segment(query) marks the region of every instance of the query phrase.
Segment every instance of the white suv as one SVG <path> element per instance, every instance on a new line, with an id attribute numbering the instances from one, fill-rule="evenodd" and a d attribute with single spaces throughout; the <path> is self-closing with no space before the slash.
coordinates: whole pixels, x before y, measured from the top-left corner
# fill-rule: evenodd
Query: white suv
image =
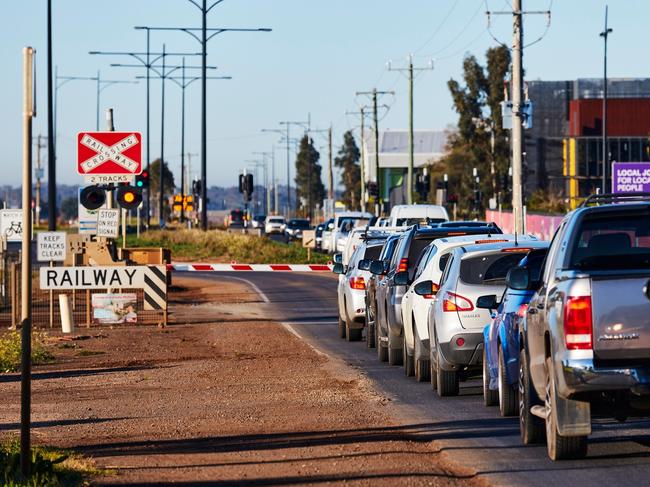
<path id="1" fill-rule="evenodd" d="M 286 219 L 282 216 L 268 216 L 265 221 L 264 230 L 266 234 L 271 234 L 275 233 L 284 234 L 286 227 Z"/>

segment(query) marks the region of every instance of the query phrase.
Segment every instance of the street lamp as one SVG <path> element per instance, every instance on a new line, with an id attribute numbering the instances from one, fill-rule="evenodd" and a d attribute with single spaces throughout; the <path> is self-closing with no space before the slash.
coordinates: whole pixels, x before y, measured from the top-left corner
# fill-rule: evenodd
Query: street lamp
<path id="1" fill-rule="evenodd" d="M 608 185 L 609 156 L 607 136 L 607 104 L 608 100 L 607 81 L 607 46 L 608 36 L 614 31 L 610 28 L 608 28 L 608 7 L 606 4 L 605 13 L 605 28 L 599 35 L 604 40 L 604 56 L 603 89 L 602 126 L 602 142 L 603 160 L 602 183 L 602 193 L 607 193 Z"/>
<path id="2" fill-rule="evenodd" d="M 170 31 L 182 31 L 190 35 L 201 44 L 202 68 L 202 80 L 201 141 L 201 198 L 204 203 L 207 201 L 207 82 L 207 75 L 206 71 L 207 67 L 207 44 L 210 39 L 219 34 L 226 32 L 270 32 L 272 29 L 264 28 L 221 28 L 207 29 L 207 16 L 208 12 L 224 0 L 215 0 L 209 7 L 206 0 L 188 0 L 201 11 L 202 19 L 202 28 L 176 27 L 135 27 L 138 28 L 146 28 L 151 30 Z M 204 231 L 208 229 L 207 220 L 207 204 L 203 204 L 201 210 L 201 226 Z M 201 36 L 196 35 L 199 30 L 201 32 Z M 208 36 L 208 32 L 212 33 Z"/>

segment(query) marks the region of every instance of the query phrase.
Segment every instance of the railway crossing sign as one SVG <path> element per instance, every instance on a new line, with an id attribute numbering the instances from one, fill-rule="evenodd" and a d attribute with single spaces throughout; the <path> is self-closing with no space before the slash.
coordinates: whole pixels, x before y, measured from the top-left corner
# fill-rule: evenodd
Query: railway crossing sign
<path id="1" fill-rule="evenodd" d="M 79 174 L 84 176 L 117 175 L 135 176 L 142 172 L 142 135 L 138 132 L 79 132 L 77 136 L 77 169 Z"/>

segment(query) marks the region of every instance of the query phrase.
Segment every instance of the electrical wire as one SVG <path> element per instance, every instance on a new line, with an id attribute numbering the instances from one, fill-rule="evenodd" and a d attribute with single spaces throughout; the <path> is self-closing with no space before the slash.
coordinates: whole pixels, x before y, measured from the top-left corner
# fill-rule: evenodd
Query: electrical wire
<path id="1" fill-rule="evenodd" d="M 448 19 L 455 9 L 458 4 L 458 0 L 455 0 L 452 6 L 439 24 L 433 32 L 425 42 L 417 49 L 413 53 L 417 53 L 429 44 L 435 37 L 445 24 Z"/>
<path id="2" fill-rule="evenodd" d="M 443 47 L 425 56 L 434 57 L 439 54 L 442 53 L 450 47 L 453 46 L 456 41 L 465 33 L 472 23 L 480 11 L 481 11 L 482 3 L 478 2 L 478 8 L 474 12 L 468 21 L 457 35 L 449 42 Z"/>

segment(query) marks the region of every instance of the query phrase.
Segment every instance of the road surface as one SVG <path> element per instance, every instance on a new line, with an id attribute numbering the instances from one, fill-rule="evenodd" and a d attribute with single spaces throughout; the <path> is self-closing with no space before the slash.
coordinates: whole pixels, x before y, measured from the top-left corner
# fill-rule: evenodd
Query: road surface
<path id="1" fill-rule="evenodd" d="M 370 378 L 380 393 L 391 399 L 395 414 L 426 440 L 436 441 L 449 460 L 475 469 L 478 475 L 497 485 L 529 486 L 570 485 L 646 485 L 650 476 L 650 421 L 634 419 L 622 424 L 608 419 L 595 420 L 587 458 L 579 461 L 552 462 L 547 458 L 545 446 L 523 446 L 519 440 L 518 418 L 500 418 L 497 408 L 483 407 L 481 383 L 476 379 L 461 383 L 461 395 L 454 398 L 438 398 L 427 383 L 418 383 L 404 376 L 403 367 L 392 367 L 377 361 L 375 349 L 367 349 L 365 342 L 349 343 L 337 337 L 336 281 L 331 275 L 270 272 L 266 273 L 201 273 L 219 285 L 229 279 L 246 280 L 260 295 L 262 302 L 257 305 L 259 314 L 282 323 L 323 353 L 342 360 Z"/>

